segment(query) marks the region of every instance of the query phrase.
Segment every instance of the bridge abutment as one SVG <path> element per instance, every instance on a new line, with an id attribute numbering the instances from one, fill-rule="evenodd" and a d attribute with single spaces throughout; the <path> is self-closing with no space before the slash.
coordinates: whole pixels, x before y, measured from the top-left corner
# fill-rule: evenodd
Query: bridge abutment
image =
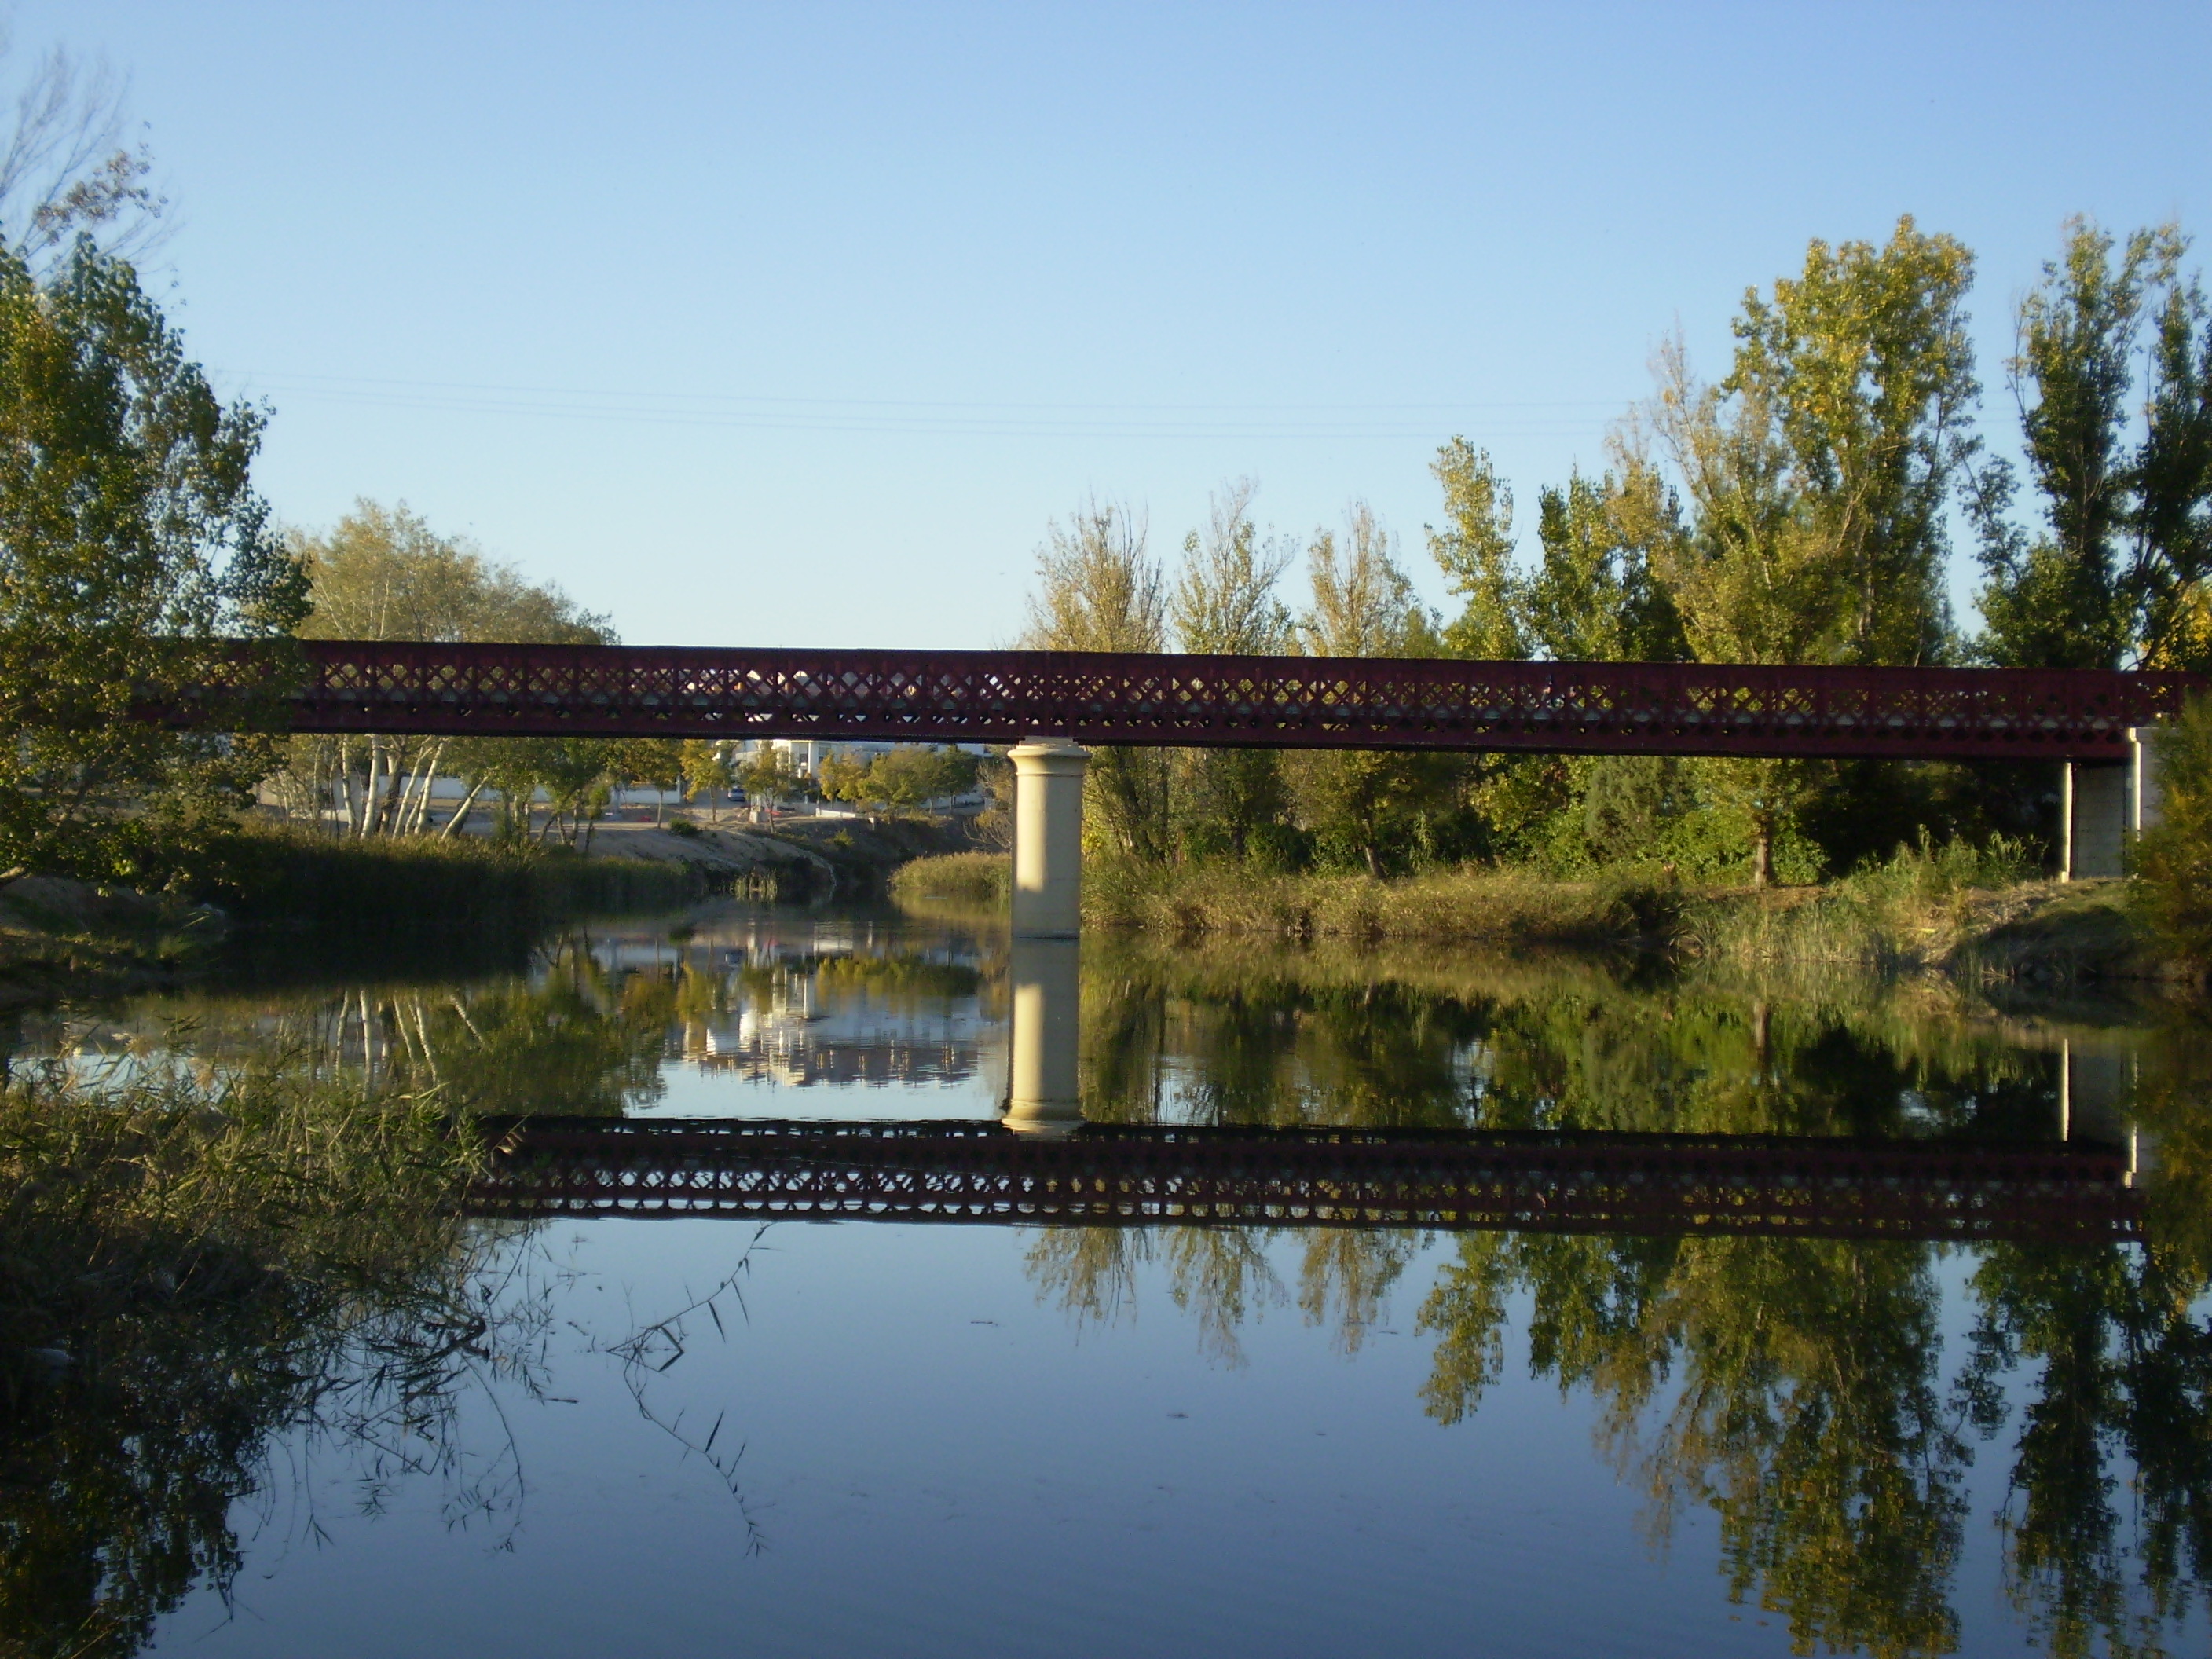
<path id="1" fill-rule="evenodd" d="M 2124 874 L 2128 843 L 2160 820 L 2163 791 L 2157 750 L 2164 729 L 2156 726 L 2130 729 L 2128 758 L 2118 763 L 2067 762 L 2062 781 L 2062 880 L 2116 877 Z"/>

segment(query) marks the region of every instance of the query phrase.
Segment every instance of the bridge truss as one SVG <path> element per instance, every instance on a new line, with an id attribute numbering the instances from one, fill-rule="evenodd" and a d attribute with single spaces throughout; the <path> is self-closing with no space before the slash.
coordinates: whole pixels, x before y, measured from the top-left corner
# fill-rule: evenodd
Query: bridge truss
<path id="1" fill-rule="evenodd" d="M 541 736 L 568 734 L 1009 743 L 1042 733 L 1096 744 L 2116 761 L 2127 757 L 2129 729 L 2176 713 L 2199 676 L 2095 672 L 1496 662 L 1029 652 L 759 650 L 580 646 L 306 641 L 306 675 L 288 700 L 295 731 Z M 173 705 L 149 711 L 161 718 L 191 721 L 194 709 Z M 209 688 L 208 707 L 240 687 Z M 263 671 L 239 658 L 241 684 Z"/>
<path id="2" fill-rule="evenodd" d="M 717 1216 L 760 1219 L 1011 1223 L 1070 1226 L 1212 1225 L 1385 1228 L 2105 1243 L 2138 1237 L 2142 1206 L 2122 1153 L 2104 1148 L 1750 1137 L 1349 1130 L 1237 1130 L 1089 1125 L 1066 1139 L 1044 1139 L 972 1121 L 880 1123 L 538 1117 L 484 1121 L 495 1153 L 469 1199 L 471 1212 L 489 1216 Z"/>

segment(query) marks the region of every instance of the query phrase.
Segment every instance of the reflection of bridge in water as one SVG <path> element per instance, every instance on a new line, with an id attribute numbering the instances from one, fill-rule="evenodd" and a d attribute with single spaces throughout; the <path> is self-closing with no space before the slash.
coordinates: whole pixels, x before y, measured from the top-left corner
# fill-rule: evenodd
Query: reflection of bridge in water
<path id="1" fill-rule="evenodd" d="M 1063 1138 L 1042 1138 L 969 1121 L 893 1124 L 737 1120 L 653 1121 L 540 1117 L 486 1121 L 496 1152 L 470 1198 L 471 1212 L 491 1217 L 609 1216 L 1012 1223 L 1085 1226 L 1217 1225 L 1707 1234 L 2100 1243 L 2138 1237 L 2142 1201 L 2123 1152 L 2104 1148 L 1758 1137 L 1330 1128 L 1271 1130 L 1091 1125 Z"/>

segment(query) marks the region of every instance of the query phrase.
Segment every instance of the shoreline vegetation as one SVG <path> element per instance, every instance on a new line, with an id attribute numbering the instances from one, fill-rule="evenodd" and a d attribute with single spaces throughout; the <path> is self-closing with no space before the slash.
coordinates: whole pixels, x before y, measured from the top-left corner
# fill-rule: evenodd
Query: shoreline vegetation
<path id="1" fill-rule="evenodd" d="M 347 958 L 411 949 L 493 951 L 577 914 L 682 904 L 708 891 L 708 878 L 690 866 L 633 858 L 583 858 L 566 852 L 469 839 L 336 840 L 281 827 L 248 825 L 205 836 L 176 867 L 148 872 L 147 890 L 53 875 L 27 876 L 0 888 L 0 1006 L 72 994 L 113 994 L 170 984 L 210 973 L 253 954 L 312 948 L 320 958 Z"/>
<path id="2" fill-rule="evenodd" d="M 1637 948 L 1722 963 L 1798 964 L 2059 983 L 2107 980 L 2181 980 L 2190 970 L 2161 950 L 2130 882 L 2027 879 L 2010 859 L 1960 847 L 1922 847 L 1828 884 L 1762 889 L 1686 882 L 1661 866 L 1627 866 L 1560 878 L 1531 868 L 1470 866 L 1384 880 L 1344 873 L 1261 874 L 1230 865 L 1142 866 L 1126 860 L 1095 859 L 1085 871 L 1085 925 L 1154 938 L 1203 936 L 1368 944 L 1408 940 L 1569 949 Z M 1004 854 L 971 853 L 915 860 L 892 878 L 892 897 L 905 905 L 1003 908 L 1009 899 L 1012 861 Z"/>

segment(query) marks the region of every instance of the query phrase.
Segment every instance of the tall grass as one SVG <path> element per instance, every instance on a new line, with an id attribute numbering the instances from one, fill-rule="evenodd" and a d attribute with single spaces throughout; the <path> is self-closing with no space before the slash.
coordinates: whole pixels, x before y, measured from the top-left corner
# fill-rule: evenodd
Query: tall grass
<path id="1" fill-rule="evenodd" d="M 1736 961 L 1842 963 L 1886 970 L 1939 965 L 1969 946 L 1976 937 L 2012 918 L 2001 897 L 2033 879 L 2036 862 L 2024 844 L 1999 836 L 1983 846 L 1956 841 L 1935 844 L 1923 830 L 1920 841 L 1824 887 L 1710 897 L 1687 908 L 1686 932 L 1705 956 Z"/>
<path id="2" fill-rule="evenodd" d="M 134 1074 L 37 1072 L 0 1085 L 0 1651 L 120 1656 L 144 1644 L 158 1620 L 204 1579 L 225 1591 L 241 1559 L 228 1522 L 232 1504 L 260 1486 L 269 1437 L 291 1425 L 335 1432 L 371 1449 L 368 1478 L 451 1465 L 451 1399 L 463 1376 L 491 1360 L 490 1310 L 469 1291 L 485 1237 L 459 1218 L 454 1200 L 474 1165 L 473 1139 L 453 1137 L 434 1098 L 369 1095 L 298 1068 L 264 1066 L 203 1079 L 178 1066 Z"/>
<path id="3" fill-rule="evenodd" d="M 249 927 L 277 928 L 358 939 L 433 940 L 495 930 L 526 931 L 567 915 L 681 903 L 702 891 L 702 878 L 683 865 L 623 859 L 585 859 L 559 849 L 499 844 L 471 837 L 339 840 L 286 827 L 252 826 L 210 837 L 169 876 L 169 885 L 222 908 Z"/>
<path id="4" fill-rule="evenodd" d="M 1173 937 L 1213 935 L 1304 939 L 1444 939 L 1577 947 L 1637 943 L 1741 963 L 1843 964 L 1889 970 L 1968 963 L 1992 933 L 2013 933 L 1975 960 L 1983 972 L 2105 971 L 2131 949 L 2119 911 L 2035 881 L 2035 859 L 2025 844 L 1999 836 L 1984 844 L 1923 838 L 1825 886 L 1758 890 L 1688 887 L 1668 866 L 1632 863 L 1565 879 L 1529 866 L 1473 866 L 1383 882 L 1351 875 L 1269 875 L 1225 864 L 1154 865 L 1095 857 L 1085 865 L 1084 908 L 1085 925 Z M 892 891 L 901 901 L 1004 904 L 1010 883 L 1011 862 L 1003 855 L 969 854 L 915 861 L 897 872 Z"/>
<path id="5" fill-rule="evenodd" d="M 915 859 L 896 869 L 890 878 L 890 890 L 894 898 L 908 902 L 927 901 L 989 906 L 1006 903 L 1012 886 L 1012 860 L 1005 853 L 965 852 Z"/>
<path id="6" fill-rule="evenodd" d="M 1682 890 L 1662 872 L 1626 867 L 1583 880 L 1562 882 L 1526 869 L 1473 867 L 1384 882 L 1356 876 L 1261 876 L 1229 866 L 1147 866 L 1124 861 L 1098 861 L 1086 874 L 1084 916 L 1093 924 L 1176 933 L 1241 933 L 1294 938 L 1480 939 L 1571 945 L 1671 941 L 1680 925 Z"/>

